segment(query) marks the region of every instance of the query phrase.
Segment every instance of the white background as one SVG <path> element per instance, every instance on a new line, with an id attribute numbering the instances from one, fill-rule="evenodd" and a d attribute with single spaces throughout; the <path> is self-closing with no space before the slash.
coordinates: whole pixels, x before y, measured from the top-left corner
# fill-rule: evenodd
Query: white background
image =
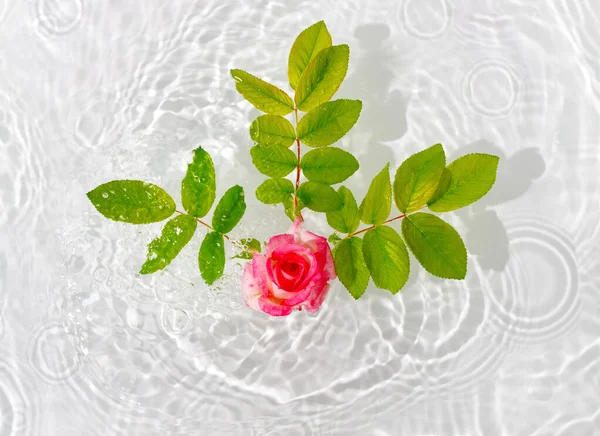
<path id="1" fill-rule="evenodd" d="M 232 1 L 0 0 L 0 436 L 19 435 L 537 435 L 600 435 L 599 123 L 600 4 L 590 0 Z M 288 50 L 299 31 L 324 18 L 335 42 L 351 45 L 349 75 L 336 96 L 364 100 L 362 118 L 339 146 L 357 154 L 362 168 L 347 184 L 361 197 L 369 181 L 389 161 L 393 172 L 408 155 L 441 141 L 450 160 L 469 152 L 486 152 L 501 156 L 496 187 L 476 205 L 445 217 L 461 232 L 470 253 L 467 280 L 459 282 L 434 279 L 413 261 L 410 281 L 398 296 L 371 287 L 357 303 L 336 283 L 317 317 L 300 312 L 278 320 L 245 308 L 239 294 L 240 265 L 229 264 L 225 279 L 215 288 L 204 287 L 197 272 L 196 253 L 203 234 L 202 229 L 165 273 L 138 278 L 147 242 L 160 231 L 160 225 L 136 227 L 107 221 L 94 210 L 84 194 L 99 184 L 117 178 L 141 179 L 163 185 L 179 202 L 179 185 L 193 148 L 202 143 L 217 165 L 219 194 L 235 183 L 245 186 L 250 209 L 234 237 L 267 237 L 285 231 L 290 223 L 280 210 L 260 205 L 251 193 L 262 180 L 250 163 L 248 125 L 259 114 L 236 93 L 228 69 L 242 68 L 288 90 L 286 71 Z M 326 235 L 330 232 L 321 216 L 307 214 L 306 228 Z"/>

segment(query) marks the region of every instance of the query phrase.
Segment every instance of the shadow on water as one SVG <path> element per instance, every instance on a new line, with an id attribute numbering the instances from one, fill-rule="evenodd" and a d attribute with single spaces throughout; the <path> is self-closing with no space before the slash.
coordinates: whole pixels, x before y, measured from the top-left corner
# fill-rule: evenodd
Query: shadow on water
<path id="1" fill-rule="evenodd" d="M 357 27 L 354 33 L 357 42 L 351 51 L 351 73 L 342 86 L 343 97 L 362 99 L 363 107 L 356 134 L 351 134 L 352 142 L 350 146 L 359 158 L 362 168 L 354 177 L 359 179 L 364 191 L 371 179 L 386 162 L 392 162 L 392 169 L 400 162 L 394 162 L 393 148 L 386 143 L 401 138 L 407 131 L 407 114 L 408 99 L 400 90 L 394 89 L 395 67 L 398 63 L 393 45 L 389 43 L 390 29 L 386 24 L 372 23 Z M 545 163 L 538 149 L 526 147 L 509 157 L 497 146 L 484 140 L 480 140 L 461 148 L 457 154 L 449 157 L 449 162 L 466 153 L 486 153 L 501 156 L 496 183 L 491 191 L 473 206 L 457 212 L 467 227 L 465 243 L 484 269 L 502 271 L 507 264 L 509 253 L 509 243 L 506 230 L 493 207 L 520 197 L 528 191 L 535 180 L 545 172 Z M 367 144 L 361 142 L 366 137 Z"/>
<path id="2" fill-rule="evenodd" d="M 498 147 L 484 140 L 480 140 L 461 148 L 458 152 L 448 158 L 449 163 L 464 154 L 473 153 L 485 153 L 499 156 L 500 160 L 495 185 L 487 195 L 472 206 L 463 210 L 458 211 L 457 215 L 463 220 L 468 229 L 465 238 L 465 242 L 471 254 L 476 256 L 482 268 L 500 271 L 504 269 L 507 263 L 509 254 L 509 242 L 506 230 L 495 211 L 491 207 L 519 198 L 529 190 L 535 179 L 539 178 L 545 171 L 545 163 L 538 149 L 530 147 L 521 150 L 509 157 Z"/>
<path id="3" fill-rule="evenodd" d="M 355 132 L 351 132 L 352 141 L 350 146 L 359 158 L 361 169 L 356 176 L 362 176 L 364 184 L 368 182 L 388 161 L 394 166 L 394 156 L 392 148 L 384 143 L 401 138 L 407 132 L 407 100 L 400 91 L 392 89 L 395 76 L 394 66 L 397 62 L 395 51 L 389 41 L 391 33 L 389 25 L 378 23 L 370 23 L 356 28 L 354 33 L 357 43 L 352 45 L 351 50 L 350 73 L 344 82 L 340 93 L 343 97 L 362 100 L 363 108 Z"/>
<path id="4" fill-rule="evenodd" d="M 346 183 L 356 192 L 358 200 L 364 194 L 371 180 L 388 161 L 393 169 L 398 164 L 395 160 L 392 146 L 387 143 L 400 139 L 407 131 L 407 110 L 409 98 L 397 89 L 393 89 L 398 59 L 390 40 L 391 32 L 388 25 L 380 23 L 372 23 L 358 26 L 354 32 L 356 42 L 351 44 L 351 61 L 349 74 L 334 98 L 362 99 L 363 107 L 359 121 L 348 135 L 347 149 L 358 157 L 362 168 Z M 545 163 L 537 148 L 524 148 L 508 158 L 498 146 L 481 139 L 462 148 L 448 159 L 448 163 L 467 153 L 486 153 L 500 156 L 497 180 L 491 191 L 474 205 L 456 212 L 467 227 L 465 242 L 471 254 L 476 256 L 483 269 L 501 271 L 506 267 L 509 254 L 509 242 L 506 230 L 493 207 L 521 197 L 529 190 L 533 182 L 545 172 Z M 255 172 L 249 154 L 245 152 L 236 158 L 251 173 Z M 234 142 L 242 144 L 250 142 L 246 128 L 234 135 Z M 259 115 L 259 111 L 252 111 L 251 118 Z"/>

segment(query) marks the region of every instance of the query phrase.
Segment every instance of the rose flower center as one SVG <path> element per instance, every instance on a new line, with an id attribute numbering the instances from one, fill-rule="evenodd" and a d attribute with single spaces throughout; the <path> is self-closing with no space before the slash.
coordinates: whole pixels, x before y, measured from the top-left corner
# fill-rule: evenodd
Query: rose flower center
<path id="1" fill-rule="evenodd" d="M 271 266 L 273 273 L 273 278 L 276 284 L 282 289 L 288 292 L 293 292 L 297 291 L 296 287 L 302 282 L 309 269 L 309 265 L 306 259 L 302 256 L 293 252 L 288 252 L 281 256 L 275 256 L 271 258 Z"/>
<path id="2" fill-rule="evenodd" d="M 290 262 L 286 261 L 281 266 L 282 271 L 288 275 L 293 276 L 297 275 L 301 267 L 298 263 L 294 262 Z"/>

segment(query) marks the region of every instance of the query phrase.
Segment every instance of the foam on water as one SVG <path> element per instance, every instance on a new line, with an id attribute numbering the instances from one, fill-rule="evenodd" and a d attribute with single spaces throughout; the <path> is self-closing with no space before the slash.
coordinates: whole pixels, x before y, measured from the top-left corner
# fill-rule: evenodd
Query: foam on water
<path id="1" fill-rule="evenodd" d="M 458 435 L 592 435 L 599 432 L 600 288 L 599 126 L 600 7 L 592 1 L 387 0 L 351 1 L 190 0 L 134 2 L 74 0 L 0 1 L 0 274 L 0 435 L 234 435 Z M 297 32 L 324 18 L 335 42 L 351 45 L 349 74 L 336 96 L 363 100 L 361 119 L 339 145 L 357 155 L 362 169 L 346 183 L 361 198 L 372 178 L 389 160 L 393 172 L 404 158 L 434 143 L 443 142 L 450 161 L 468 152 L 492 153 L 501 157 L 496 186 L 480 203 L 444 217 L 462 233 L 470 254 L 466 281 L 444 281 L 429 276 L 415 261 L 406 288 L 396 297 L 371 286 L 358 302 L 335 283 L 319 314 L 296 313 L 280 320 L 246 309 L 239 293 L 243 263 L 229 262 L 223 280 L 208 288 L 197 271 L 197 251 L 205 231 L 200 230 L 167 270 L 148 276 L 138 276 L 148 242 L 158 234 L 162 225 L 131 226 L 106 220 L 91 207 L 84 193 L 110 179 L 140 179 L 163 186 L 180 204 L 180 183 L 194 147 L 201 145 L 211 154 L 217 168 L 218 196 L 235 183 L 247 189 L 248 211 L 234 238 L 256 237 L 262 240 L 287 230 L 290 221 L 279 210 L 259 204 L 250 193 L 263 181 L 250 162 L 248 126 L 259 113 L 237 94 L 228 69 L 242 68 L 288 90 L 286 70 L 288 51 Z M 307 228 L 328 235 L 323 217 L 307 212 Z"/>

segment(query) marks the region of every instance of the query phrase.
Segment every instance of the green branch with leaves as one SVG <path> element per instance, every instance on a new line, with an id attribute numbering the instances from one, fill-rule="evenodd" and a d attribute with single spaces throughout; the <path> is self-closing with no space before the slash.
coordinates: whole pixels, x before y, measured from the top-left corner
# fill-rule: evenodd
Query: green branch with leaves
<path id="1" fill-rule="evenodd" d="M 231 70 L 238 92 L 257 109 L 265 113 L 251 122 L 250 135 L 255 144 L 250 151 L 253 163 L 259 172 L 268 177 L 256 190 L 257 199 L 266 204 L 281 204 L 289 218 L 303 220 L 302 209 L 325 213 L 329 225 L 344 236 L 334 233 L 328 238 L 332 244 L 337 276 L 353 297 L 358 298 L 363 295 L 371 278 L 377 287 L 396 293 L 403 287 L 408 279 L 410 268 L 409 250 L 428 272 L 441 278 L 462 279 L 466 276 L 467 254 L 463 241 L 454 228 L 437 216 L 421 211 L 427 207 L 432 212 L 446 212 L 470 205 L 485 195 L 495 182 L 499 157 L 482 154 L 468 154 L 447 165 L 443 146 L 437 144 L 406 159 L 397 170 L 392 185 L 388 163 L 372 182 L 359 207 L 351 190 L 344 186 L 335 189 L 331 186 L 342 183 L 359 170 L 359 162 L 351 153 L 331 145 L 341 139 L 358 121 L 362 108 L 361 100 L 341 99 L 330 101 L 345 78 L 349 62 L 349 46 L 332 44 L 332 39 L 324 22 L 320 21 L 302 31 L 293 44 L 288 59 L 288 79 L 294 94 L 293 98 L 283 90 L 240 69 Z M 314 148 L 302 156 L 301 144 Z M 400 213 L 390 219 L 393 202 Z M 393 223 L 399 220 L 403 221 L 396 231 Z M 293 113 L 294 124 L 284 117 Z M 361 222 L 369 226 L 358 231 Z M 289 150 L 295 144 L 296 152 Z"/>
<path id="2" fill-rule="evenodd" d="M 347 180 L 359 170 L 359 162 L 351 153 L 333 145 L 348 133 L 357 122 L 362 110 L 362 101 L 346 99 L 331 100 L 346 76 L 349 62 L 349 46 L 335 45 L 323 21 L 319 21 L 301 32 L 292 45 L 288 60 L 288 81 L 294 93 L 293 98 L 283 90 L 240 69 L 231 70 L 237 91 L 258 110 L 264 112 L 251 123 L 249 133 L 255 144 L 249 150 L 254 167 L 267 177 L 255 191 L 257 199 L 265 204 L 282 206 L 285 213 L 292 221 L 303 220 L 302 209 L 325 214 L 327 222 L 336 232 L 329 237 L 337 276 L 356 300 L 363 295 L 371 278 L 376 287 L 396 293 L 407 283 L 410 270 L 410 252 L 429 273 L 441 278 L 464 279 L 467 268 L 467 251 L 461 238 L 453 227 L 433 213 L 449 212 L 470 205 L 484 196 L 495 182 L 499 157 L 476 153 L 464 155 L 448 165 L 442 144 L 436 144 L 407 158 L 398 168 L 392 182 L 389 162 L 374 178 L 359 206 L 351 190 L 347 186 L 332 187 Z M 212 284 L 225 272 L 225 242 L 233 243 L 240 251 L 235 257 L 243 259 L 260 258 L 261 242 L 252 238 L 235 241 L 229 235 L 243 217 L 246 207 L 243 187 L 236 185 L 226 191 L 214 209 L 211 224 L 202 220 L 213 208 L 216 197 L 216 176 L 213 161 L 206 151 L 198 146 L 181 184 L 182 212 L 176 209 L 175 201 L 165 190 L 155 185 L 136 180 L 116 180 L 101 185 L 86 194 L 100 214 L 112 220 L 135 224 L 148 224 L 167 220 L 160 235 L 150 242 L 140 274 L 151 274 L 167 267 L 192 238 L 199 224 L 208 230 L 198 250 L 198 264 L 205 283 Z M 284 278 L 300 271 L 297 266 L 286 265 Z M 302 144 L 311 149 L 303 154 Z M 392 214 L 394 204 L 398 214 Z"/>
<path id="3" fill-rule="evenodd" d="M 199 224 L 210 230 L 204 238 L 199 250 L 198 263 L 202 278 L 210 285 L 223 275 L 225 264 L 225 239 L 242 250 L 242 257 L 250 251 L 260 251 L 260 242 L 251 239 L 239 241 L 232 240 L 228 234 L 234 229 L 245 213 L 246 205 L 243 188 L 238 185 L 229 188 L 220 199 L 214 210 L 211 225 L 202 220 L 211 210 L 216 198 L 216 177 L 214 165 L 211 156 L 199 146 L 194 152 L 193 161 L 189 164 L 181 185 L 181 196 L 184 212 L 177 210 L 174 199 L 163 189 L 156 185 L 137 180 L 116 180 L 101 185 L 87 193 L 89 200 L 101 214 L 112 220 L 134 224 L 149 224 L 163 221 L 170 218 L 163 227 L 161 235 L 151 241 L 148 247 L 147 258 L 140 271 L 141 274 L 152 274 L 167 267 L 188 243 L 192 238 Z"/>

